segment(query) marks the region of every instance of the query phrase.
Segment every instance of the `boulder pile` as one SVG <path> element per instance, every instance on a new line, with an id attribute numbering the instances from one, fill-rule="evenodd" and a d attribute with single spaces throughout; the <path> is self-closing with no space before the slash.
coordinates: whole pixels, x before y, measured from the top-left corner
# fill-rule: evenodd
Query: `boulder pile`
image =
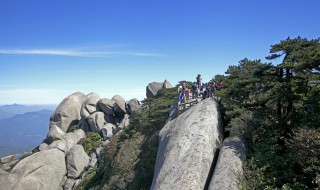
<path id="1" fill-rule="evenodd" d="M 102 98 L 96 93 L 92 93 L 85 95 L 80 92 L 76 92 L 63 100 L 52 114 L 50 118 L 49 131 L 45 140 L 38 147 L 34 154 L 19 161 L 14 167 L 10 173 L 0 169 L 0 178 L 1 186 L 6 189 L 42 189 L 51 190 L 62 189 L 67 190 L 72 189 L 77 185 L 88 170 L 96 165 L 101 157 L 101 152 L 103 152 L 103 146 L 106 145 L 111 137 L 121 132 L 124 128 L 128 127 L 131 113 L 141 111 L 141 105 L 137 99 L 133 99 L 127 102 L 120 95 L 115 95 L 112 99 Z M 87 134 L 98 133 L 104 136 L 101 138 L 102 146 L 97 147 L 89 156 L 85 151 L 83 146 L 79 143 Z M 6 164 L 16 160 L 10 156 L 1 158 L 1 163 Z"/>

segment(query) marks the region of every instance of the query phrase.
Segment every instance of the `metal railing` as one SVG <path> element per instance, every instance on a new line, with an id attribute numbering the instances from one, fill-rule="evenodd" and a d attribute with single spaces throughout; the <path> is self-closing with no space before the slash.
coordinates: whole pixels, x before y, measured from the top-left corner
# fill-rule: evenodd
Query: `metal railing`
<path id="1" fill-rule="evenodd" d="M 188 109 L 192 106 L 198 103 L 199 101 L 199 100 L 197 97 L 196 99 L 192 99 L 184 103 L 182 103 L 178 102 L 178 105 L 177 109 L 178 109 L 177 111 L 178 115 L 179 115 Z"/>

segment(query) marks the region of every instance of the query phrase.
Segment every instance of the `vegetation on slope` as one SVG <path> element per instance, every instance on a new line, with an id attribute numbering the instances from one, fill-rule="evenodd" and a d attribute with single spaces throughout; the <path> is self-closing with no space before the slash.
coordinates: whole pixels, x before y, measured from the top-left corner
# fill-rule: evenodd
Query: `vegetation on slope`
<path id="1" fill-rule="evenodd" d="M 271 46 L 269 59 L 283 58 L 281 63 L 275 66 L 270 63 L 263 63 L 259 60 L 242 59 L 238 65 L 229 66 L 225 76 L 217 75 L 213 80 L 224 81 L 226 89 L 215 94 L 221 97 L 225 120 L 230 134 L 243 136 L 247 140 L 251 153 L 244 169 L 244 176 L 241 183 L 241 189 L 320 189 L 320 130 L 319 126 L 320 112 L 320 46 L 319 39 L 311 40 L 298 37 L 294 39 L 288 38 L 275 45 Z"/>
<path id="2" fill-rule="evenodd" d="M 135 113 L 131 116 L 129 127 L 123 131 L 120 135 L 113 137 L 110 142 L 106 147 L 106 151 L 99 166 L 91 169 L 89 173 L 77 188 L 78 189 L 149 189 L 152 182 L 156 157 L 158 146 L 158 132 L 164 125 L 164 123 L 168 116 L 168 110 L 176 98 L 176 88 L 170 89 L 163 89 L 159 91 L 157 97 L 153 99 L 145 99 L 144 104 L 150 105 L 150 108 L 140 113 Z"/>

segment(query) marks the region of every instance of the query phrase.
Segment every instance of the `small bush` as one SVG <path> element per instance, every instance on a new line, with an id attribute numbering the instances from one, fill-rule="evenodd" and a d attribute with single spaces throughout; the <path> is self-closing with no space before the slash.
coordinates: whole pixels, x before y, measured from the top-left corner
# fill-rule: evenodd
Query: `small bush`
<path id="1" fill-rule="evenodd" d="M 85 151 L 89 156 L 92 151 L 93 153 L 93 150 L 102 144 L 101 138 L 100 134 L 96 133 L 91 133 L 86 136 L 86 138 L 82 139 L 81 138 L 80 144 L 83 145 Z"/>
<path id="2" fill-rule="evenodd" d="M 80 128 L 79 127 L 78 125 L 74 125 L 70 127 L 69 132 L 72 132 Z"/>

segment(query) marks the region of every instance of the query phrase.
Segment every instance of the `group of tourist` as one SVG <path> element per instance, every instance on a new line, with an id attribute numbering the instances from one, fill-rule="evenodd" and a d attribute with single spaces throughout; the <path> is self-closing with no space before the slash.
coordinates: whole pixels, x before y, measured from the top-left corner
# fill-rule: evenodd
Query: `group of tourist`
<path id="1" fill-rule="evenodd" d="M 215 81 L 207 83 L 202 83 L 202 78 L 200 74 L 198 74 L 198 76 L 196 78 L 196 82 L 193 82 L 191 88 L 189 86 L 185 81 L 181 86 L 178 87 L 178 98 L 180 103 L 187 103 L 191 96 L 193 99 L 200 98 L 204 99 L 206 98 L 213 97 L 213 92 L 219 90 L 224 89 L 225 87 L 223 83 L 224 82 L 215 82 Z"/>

